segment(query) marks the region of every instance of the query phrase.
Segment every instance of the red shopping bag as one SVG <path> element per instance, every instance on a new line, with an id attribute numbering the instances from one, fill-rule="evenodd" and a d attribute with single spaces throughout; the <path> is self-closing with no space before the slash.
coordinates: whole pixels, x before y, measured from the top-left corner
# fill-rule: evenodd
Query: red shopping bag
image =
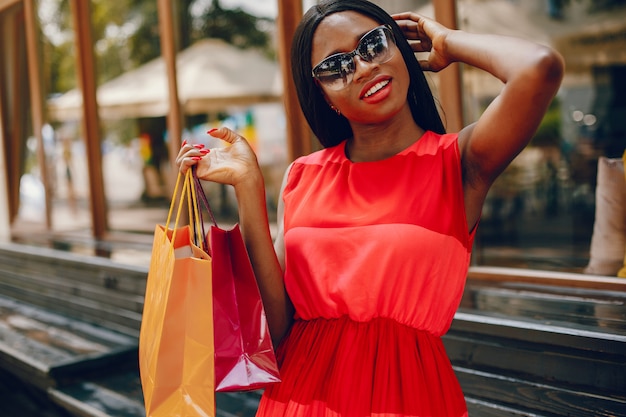
<path id="1" fill-rule="evenodd" d="M 194 176 L 198 198 L 206 206 L 212 221 L 208 235 L 208 248 L 212 257 L 213 295 L 213 313 L 215 356 L 215 377 L 216 391 L 226 392 L 258 389 L 280 381 L 279 373 L 275 355 L 258 286 L 238 224 L 230 230 L 225 230 L 218 227 L 198 178 Z"/>

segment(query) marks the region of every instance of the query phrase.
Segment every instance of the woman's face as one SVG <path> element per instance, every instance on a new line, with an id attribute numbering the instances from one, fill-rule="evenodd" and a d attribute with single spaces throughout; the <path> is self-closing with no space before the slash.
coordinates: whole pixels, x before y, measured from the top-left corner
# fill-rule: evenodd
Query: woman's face
<path id="1" fill-rule="evenodd" d="M 372 124 L 387 120 L 398 113 L 403 107 L 408 106 L 407 94 L 410 81 L 408 71 L 401 54 L 395 44 L 390 45 L 391 58 L 387 61 L 379 64 L 364 61 L 358 56 L 354 57 L 355 70 L 351 82 L 338 90 L 327 87 L 322 83 L 318 83 L 328 102 L 340 110 L 345 117 L 353 123 Z M 381 25 L 373 19 L 352 11 L 346 11 L 327 16 L 319 25 L 314 34 L 311 59 L 314 67 L 326 58 L 337 53 L 349 53 L 355 49 L 363 35 Z"/>

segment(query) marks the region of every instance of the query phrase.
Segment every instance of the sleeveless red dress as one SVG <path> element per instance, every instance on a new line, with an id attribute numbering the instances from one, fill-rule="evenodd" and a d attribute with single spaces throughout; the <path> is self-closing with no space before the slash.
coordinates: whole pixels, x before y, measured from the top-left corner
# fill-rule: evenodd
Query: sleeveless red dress
<path id="1" fill-rule="evenodd" d="M 428 131 L 418 141 L 397 155 L 381 161 L 354 163 L 345 157 L 345 142 L 298 159 L 292 166 L 283 195 L 285 207 L 285 286 L 295 307 L 295 323 L 277 350 L 282 381 L 265 390 L 256 416 L 325 417 L 403 416 L 458 417 L 467 416 L 465 400 L 440 338 L 448 330 L 463 293 L 474 234 L 469 234 L 465 213 L 457 135 L 441 135 Z"/>

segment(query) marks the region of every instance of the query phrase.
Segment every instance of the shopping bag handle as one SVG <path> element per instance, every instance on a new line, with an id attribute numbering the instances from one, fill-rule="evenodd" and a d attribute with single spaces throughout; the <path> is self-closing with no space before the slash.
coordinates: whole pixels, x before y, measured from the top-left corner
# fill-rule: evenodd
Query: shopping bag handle
<path id="1" fill-rule="evenodd" d="M 199 178 L 197 175 L 194 165 L 192 168 L 192 176 L 195 187 L 196 194 L 200 197 L 202 204 L 209 214 L 212 222 L 214 226 L 218 226 L 214 215 L 212 211 L 205 193 Z M 200 211 L 200 207 L 198 205 L 198 211 Z"/>
<path id="2" fill-rule="evenodd" d="M 199 178 L 196 172 L 196 165 L 191 168 L 193 185 L 191 188 L 194 198 L 194 203 L 196 210 L 196 212 L 200 219 L 200 226 L 199 230 L 202 237 L 201 241 L 202 243 L 202 248 L 206 253 L 210 253 L 210 249 L 207 241 L 208 237 L 205 231 L 202 212 L 202 208 L 198 202 L 198 195 L 202 204 L 209 214 L 213 225 L 217 228 L 217 223 Z"/>
<path id="3" fill-rule="evenodd" d="M 194 198 L 192 179 L 192 174 L 189 169 L 185 175 L 177 206 L 174 225 L 171 239 L 171 243 L 175 242 L 176 233 L 179 225 L 182 212 L 182 208 L 184 203 L 185 197 L 187 197 L 187 203 L 189 211 L 189 219 L 194 221 L 194 230 L 196 230 L 197 225 L 202 221 L 197 209 L 198 205 Z M 180 186 L 182 175 L 179 171 L 175 185 L 172 199 L 170 205 L 166 222 L 166 228 L 169 227 L 176 204 Z M 164 234 L 164 240 L 167 240 L 167 234 Z"/>
<path id="4" fill-rule="evenodd" d="M 202 213 L 202 208 L 198 201 L 198 194 L 199 194 L 206 199 L 206 198 L 197 178 L 196 171 L 196 166 L 193 166 L 191 170 L 191 177 L 189 185 L 189 192 L 191 199 L 189 206 L 190 208 L 190 218 L 194 218 L 194 224 L 193 231 L 195 244 L 201 248 L 207 253 L 209 253 L 208 246 L 207 237 L 204 226 L 204 221 Z"/>

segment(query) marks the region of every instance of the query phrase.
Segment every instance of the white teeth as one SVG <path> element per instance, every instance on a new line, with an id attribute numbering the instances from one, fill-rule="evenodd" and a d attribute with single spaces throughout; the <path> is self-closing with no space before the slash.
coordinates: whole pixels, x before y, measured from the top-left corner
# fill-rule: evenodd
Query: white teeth
<path id="1" fill-rule="evenodd" d="M 389 80 L 385 80 L 378 83 L 371 88 L 367 91 L 364 97 L 368 97 L 372 95 L 384 87 L 389 84 L 390 81 Z"/>

